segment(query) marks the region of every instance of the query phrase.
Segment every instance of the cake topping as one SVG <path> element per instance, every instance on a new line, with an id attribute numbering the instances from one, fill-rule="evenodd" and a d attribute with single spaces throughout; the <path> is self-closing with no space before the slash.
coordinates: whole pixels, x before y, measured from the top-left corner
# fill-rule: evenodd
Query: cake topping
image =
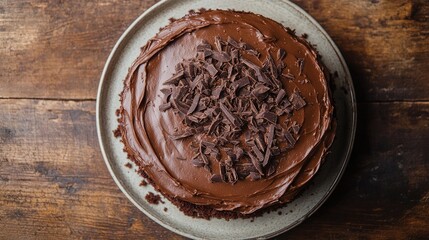
<path id="1" fill-rule="evenodd" d="M 215 48 L 206 42 L 198 44 L 195 58 L 187 59 L 177 64 L 175 74 L 163 83 L 168 89 L 163 91 L 164 103 L 158 108 L 162 111 L 173 111 L 181 116 L 183 127 L 181 133 L 172 136 L 173 139 L 179 141 L 197 134 L 202 136 L 198 141 L 195 137 L 194 147 L 195 155 L 191 162 L 194 167 L 203 167 L 211 172 L 209 157 L 219 162 L 219 173 L 212 175 L 210 179 L 213 183 L 222 181 L 234 183 L 249 176 L 254 181 L 272 174 L 278 163 L 272 157 L 280 152 L 279 146 L 283 143 L 292 149 L 299 137 L 299 125 L 294 125 L 294 131 L 289 131 L 285 126 L 278 122 L 280 116 L 290 116 L 305 106 L 306 102 L 299 93 L 295 91 L 288 97 L 286 92 L 282 87 L 282 75 L 278 74 L 286 67 L 281 61 L 287 53 L 284 49 L 278 48 L 277 53 L 277 64 L 269 54 L 264 61 L 256 64 L 246 58 L 245 53 L 260 57 L 260 53 L 253 49 L 246 43 L 238 42 L 229 36 L 225 42 L 219 37 L 215 37 Z M 237 165 L 251 163 L 253 167 L 242 170 L 237 174 Z M 302 72 L 303 60 L 298 60 L 298 64 Z M 246 135 L 245 141 L 241 138 Z M 294 78 L 292 74 L 288 79 Z M 237 150 L 235 154 L 231 149 Z M 284 152 L 288 148 L 282 148 Z"/>

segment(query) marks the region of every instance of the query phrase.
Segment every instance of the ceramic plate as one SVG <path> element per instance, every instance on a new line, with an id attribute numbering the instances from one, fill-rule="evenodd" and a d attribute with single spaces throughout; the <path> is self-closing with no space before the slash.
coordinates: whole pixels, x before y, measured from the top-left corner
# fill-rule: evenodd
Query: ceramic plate
<path id="1" fill-rule="evenodd" d="M 316 211 L 332 192 L 339 180 L 347 164 L 353 143 L 356 123 L 356 105 L 352 81 L 344 59 L 332 40 L 315 20 L 297 6 L 287 1 L 235 0 L 184 0 L 180 1 L 166 0 L 156 4 L 139 17 L 124 33 L 114 47 L 107 61 L 101 76 L 97 100 L 97 127 L 99 140 L 102 153 L 107 166 L 113 178 L 121 190 L 135 206 L 156 222 L 172 231 L 190 238 L 203 239 L 260 239 L 272 237 L 288 230 L 299 224 Z M 140 48 L 164 26 L 168 24 L 168 19 L 172 17 L 177 18 L 183 17 L 189 10 L 201 8 L 212 9 L 233 9 L 254 12 L 277 21 L 288 27 L 296 30 L 297 35 L 308 34 L 308 40 L 313 44 L 317 45 L 317 49 L 323 57 L 323 62 L 332 73 L 337 72 L 339 76 L 334 79 L 336 88 L 333 93 L 335 104 L 338 126 L 336 138 L 332 147 L 332 152 L 328 157 L 308 189 L 298 198 L 280 210 L 284 214 L 280 215 L 275 212 L 255 218 L 253 222 L 249 219 L 240 219 L 227 221 L 219 219 L 206 220 L 193 218 L 186 216 L 167 200 L 165 204 L 155 205 L 146 203 L 145 196 L 148 191 L 155 192 L 151 186 L 143 187 L 139 186 L 142 179 L 135 171 L 124 166 L 128 161 L 126 155 L 122 150 L 123 146 L 119 140 L 113 136 L 112 132 L 117 126 L 115 111 L 120 106 L 119 97 L 128 68 L 140 53 Z M 167 213 L 162 209 L 168 208 Z"/>

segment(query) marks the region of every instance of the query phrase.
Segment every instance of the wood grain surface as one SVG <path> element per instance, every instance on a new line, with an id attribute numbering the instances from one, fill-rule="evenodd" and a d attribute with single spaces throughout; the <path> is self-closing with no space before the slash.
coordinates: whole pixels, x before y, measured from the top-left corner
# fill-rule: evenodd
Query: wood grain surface
<path id="1" fill-rule="evenodd" d="M 2 0 L 0 4 L 0 239 L 184 239 L 153 222 L 130 203 L 114 183 L 106 168 L 99 149 L 95 125 L 95 97 L 102 68 L 115 42 L 130 23 L 156 1 L 75 0 L 71 1 L 47 0 Z M 358 98 L 358 125 L 356 141 L 350 163 L 339 185 L 325 204 L 312 216 L 302 224 L 278 238 L 299 239 L 319 238 L 324 239 L 427 239 L 429 233 L 429 2 L 425 0 L 373 0 L 345 1 L 317 0 L 313 1 L 297 0 L 295 2 L 320 22 L 337 44 L 344 55 L 351 71 Z"/>

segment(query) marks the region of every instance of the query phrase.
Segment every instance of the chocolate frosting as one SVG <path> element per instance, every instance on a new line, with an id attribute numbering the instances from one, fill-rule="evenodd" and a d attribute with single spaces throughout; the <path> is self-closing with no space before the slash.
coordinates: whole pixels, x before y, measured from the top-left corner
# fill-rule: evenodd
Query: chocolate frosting
<path id="1" fill-rule="evenodd" d="M 335 123 L 332 118 L 333 107 L 330 98 L 327 76 L 322 65 L 318 60 L 317 52 L 303 39 L 296 36 L 293 31 L 268 18 L 251 13 L 216 10 L 209 10 L 191 14 L 174 21 L 164 28 L 143 47 L 140 55 L 130 68 L 124 83 L 124 89 L 121 95 L 121 103 L 119 125 L 125 150 L 129 155 L 144 171 L 154 184 L 155 188 L 168 197 L 182 200 L 197 205 L 205 205 L 220 211 L 234 211 L 243 214 L 249 214 L 266 207 L 291 201 L 302 187 L 311 179 L 318 170 L 335 136 Z M 270 55 L 275 56 L 279 49 L 284 49 L 286 54 L 282 61 L 286 66 L 282 74 L 293 77 L 283 79 L 283 88 L 288 96 L 298 91 L 306 102 L 306 106 L 294 112 L 288 123 L 296 122 L 301 126 L 299 137 L 293 148 L 277 157 L 279 164 L 274 174 L 255 181 L 246 178 L 233 184 L 222 182 L 214 183 L 210 181 L 211 174 L 203 169 L 194 167 L 190 162 L 194 153 L 191 149 L 192 138 L 202 138 L 198 134 L 188 139 L 175 140 L 170 137 L 178 130 L 184 127 L 179 115 L 171 111 L 159 111 L 160 106 L 163 102 L 163 95 L 160 90 L 164 87 L 163 83 L 174 75 L 176 65 L 186 59 L 194 58 L 198 45 L 205 43 L 214 45 L 216 36 L 222 39 L 232 38 L 246 43 L 259 52 L 260 56 L 248 55 L 248 59 L 261 67 L 260 59 L 264 59 Z M 217 164 L 212 164 L 214 173 L 219 171 Z"/>

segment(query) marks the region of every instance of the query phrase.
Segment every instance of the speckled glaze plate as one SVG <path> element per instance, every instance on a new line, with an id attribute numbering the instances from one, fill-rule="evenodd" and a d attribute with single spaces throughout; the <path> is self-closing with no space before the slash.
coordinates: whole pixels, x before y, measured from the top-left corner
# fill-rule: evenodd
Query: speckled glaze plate
<path id="1" fill-rule="evenodd" d="M 299 7 L 288 1 L 250 0 L 180 0 L 166 0 L 158 3 L 142 14 L 123 34 L 114 47 L 105 65 L 100 82 L 97 100 L 97 129 L 101 150 L 108 169 L 120 189 L 135 206 L 156 222 L 172 231 L 187 237 L 198 239 L 263 239 L 275 236 L 296 226 L 312 215 L 326 200 L 337 184 L 347 164 L 353 144 L 356 124 L 356 108 L 355 97 L 351 77 L 343 57 L 332 40 L 317 22 Z M 288 27 L 295 29 L 298 35 L 306 33 L 310 42 L 315 45 L 323 58 L 323 62 L 332 73 L 337 72 L 339 76 L 333 79 L 336 87 L 333 93 L 335 104 L 338 125 L 336 138 L 332 147 L 332 151 L 309 187 L 300 197 L 281 209 L 282 215 L 274 212 L 255 218 L 252 223 L 250 219 L 239 219 L 227 221 L 220 219 L 205 220 L 201 219 L 196 219 L 186 216 L 167 200 L 163 199 L 165 204 L 153 205 L 146 202 L 145 196 L 149 191 L 154 192 L 151 186 L 143 187 L 139 186 L 142 179 L 135 171 L 135 167 L 131 169 L 124 166 L 128 161 L 126 155 L 122 150 L 123 146 L 119 139 L 115 138 L 112 132 L 117 126 L 115 111 L 120 106 L 119 97 L 128 68 L 140 53 L 140 48 L 164 26 L 168 24 L 168 19 L 172 17 L 179 18 L 187 14 L 189 10 L 202 8 L 211 9 L 231 9 L 248 11 L 260 14 L 277 21 Z M 169 209 L 165 213 L 164 208 Z"/>

